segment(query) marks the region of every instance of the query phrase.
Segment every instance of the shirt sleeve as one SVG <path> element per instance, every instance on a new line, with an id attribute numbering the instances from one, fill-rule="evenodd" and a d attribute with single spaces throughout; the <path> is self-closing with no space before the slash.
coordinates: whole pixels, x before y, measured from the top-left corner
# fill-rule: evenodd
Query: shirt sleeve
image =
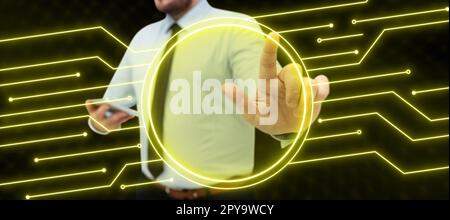
<path id="1" fill-rule="evenodd" d="M 121 99 L 129 97 L 133 97 L 131 101 L 125 101 L 117 102 L 116 104 L 129 108 L 136 105 L 136 96 L 133 84 L 132 84 L 132 75 L 133 69 L 130 67 L 133 65 L 131 60 L 133 51 L 128 50 L 127 51 L 122 59 L 119 66 L 114 75 L 104 95 L 103 99 L 107 99 L 111 100 L 116 99 Z"/>
<path id="2" fill-rule="evenodd" d="M 122 99 L 130 96 L 133 99 L 130 101 L 123 101 L 116 103 L 125 107 L 131 107 L 136 105 L 136 97 L 133 86 L 132 84 L 126 84 L 132 82 L 132 69 L 127 67 L 131 66 L 131 51 L 127 50 L 125 54 L 106 91 L 103 98 L 104 99 L 112 100 L 117 99 Z M 100 135 L 108 135 L 110 132 L 102 132 L 97 130 L 93 125 L 93 123 L 89 117 L 88 124 L 89 128 L 94 132 Z"/>
<path id="3" fill-rule="evenodd" d="M 264 38 L 261 34 L 241 28 L 232 28 L 232 33 L 230 42 L 229 53 L 229 64 L 232 71 L 232 75 L 234 79 L 250 80 L 249 79 L 257 81 L 259 77 L 259 68 L 260 58 L 264 43 Z M 254 30 L 261 31 L 261 29 L 257 23 L 250 22 L 246 22 L 245 25 Z M 247 91 L 247 95 L 252 96 L 256 96 L 256 91 Z"/>
<path id="4" fill-rule="evenodd" d="M 290 134 L 276 135 L 272 135 L 273 138 L 279 141 L 280 141 L 281 145 L 281 149 L 282 147 L 283 149 L 287 147 L 293 143 L 297 135 L 296 133 L 288 133 Z"/>

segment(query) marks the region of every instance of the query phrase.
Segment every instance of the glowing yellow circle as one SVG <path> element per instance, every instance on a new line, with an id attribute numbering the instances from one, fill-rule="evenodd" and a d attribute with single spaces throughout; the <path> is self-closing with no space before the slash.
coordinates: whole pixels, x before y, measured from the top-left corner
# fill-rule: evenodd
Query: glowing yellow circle
<path id="1" fill-rule="evenodd" d="M 276 41 L 265 33 L 258 29 L 234 23 L 218 23 L 220 24 L 208 25 L 198 29 L 177 40 L 177 42 L 163 54 L 153 73 L 148 69 L 145 77 L 141 97 L 141 111 L 145 122 L 150 121 L 151 130 L 147 127 L 147 123 L 144 124 L 147 136 L 158 156 L 179 175 L 194 183 L 205 187 L 226 190 L 247 188 L 256 185 L 265 181 L 276 175 L 282 170 L 295 158 L 305 141 L 309 131 L 309 124 L 305 123 L 312 121 L 313 94 L 311 86 L 307 91 L 304 80 L 301 80 L 303 95 L 302 99 L 305 103 L 303 106 L 302 120 L 300 130 L 305 132 L 299 132 L 286 152 L 279 160 L 269 167 L 258 173 L 248 177 L 237 179 L 226 180 L 210 178 L 199 174 L 190 170 L 177 161 L 166 149 L 160 140 L 156 132 L 151 115 L 152 104 L 151 100 L 153 93 L 145 91 L 153 91 L 155 80 L 158 74 L 159 69 L 162 63 L 167 56 L 176 46 L 195 34 L 215 28 L 226 27 L 230 27 L 241 28 L 258 33 L 263 36 L 268 38 L 278 45 L 281 50 L 287 55 L 292 63 L 300 63 L 305 67 L 303 61 L 298 53 L 286 39 L 280 36 L 280 41 L 283 40 L 294 53 L 299 62 L 296 62 L 296 60 L 281 43 Z M 247 184 L 243 184 L 239 186 L 226 187 L 210 185 L 205 184 L 191 178 L 187 177 L 170 165 L 158 151 L 157 146 L 159 146 L 169 158 L 177 166 L 194 177 L 205 180 L 209 182 L 222 183 L 241 183 L 253 180 L 254 182 Z M 218 20 L 222 22 L 225 20 L 237 20 L 247 22 L 252 22 L 261 26 L 272 32 L 276 32 L 264 24 L 246 18 L 228 17 L 215 18 L 203 20 L 187 27 L 183 30 L 188 30 L 198 25 L 206 22 Z M 303 78 L 302 73 L 298 65 L 295 65 L 299 78 Z M 180 32 L 167 41 L 163 48 L 175 37 L 180 34 Z M 272 173 L 268 173 L 278 166 L 282 166 Z M 304 68 L 306 77 L 310 78 L 306 68 Z M 150 88 L 146 89 L 149 82 Z M 310 115 L 304 115 L 309 111 Z M 259 177 L 262 178 L 259 180 L 254 180 Z M 301 137 L 303 137 L 300 142 Z"/>

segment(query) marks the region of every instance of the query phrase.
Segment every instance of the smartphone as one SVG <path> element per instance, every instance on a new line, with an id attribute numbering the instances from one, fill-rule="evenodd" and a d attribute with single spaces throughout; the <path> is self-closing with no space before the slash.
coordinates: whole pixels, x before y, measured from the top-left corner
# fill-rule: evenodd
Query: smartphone
<path id="1" fill-rule="evenodd" d="M 100 99 L 96 99 L 91 101 L 95 102 L 93 103 L 97 103 L 101 102 L 103 104 L 107 104 L 111 106 L 110 110 L 106 112 L 105 113 L 105 117 L 108 118 L 112 116 L 115 112 L 124 112 L 131 116 L 138 117 L 139 117 L 139 113 L 135 110 L 118 105 L 113 103 L 108 103 L 104 101 L 106 100 Z M 96 104 L 98 106 L 102 104 Z"/>

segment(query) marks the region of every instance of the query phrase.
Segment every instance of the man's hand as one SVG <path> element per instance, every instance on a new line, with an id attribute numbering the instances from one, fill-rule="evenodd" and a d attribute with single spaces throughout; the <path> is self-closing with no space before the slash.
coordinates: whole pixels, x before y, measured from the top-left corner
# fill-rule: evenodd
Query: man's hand
<path id="1" fill-rule="evenodd" d="M 108 133 L 112 131 L 120 128 L 122 124 L 130 120 L 135 117 L 123 112 L 114 112 L 110 117 L 106 117 L 105 114 L 107 112 L 111 109 L 111 106 L 107 104 L 103 104 L 99 106 L 94 105 L 92 100 L 86 100 L 86 108 L 89 113 L 90 117 L 95 120 L 91 120 L 92 125 L 94 126 L 97 131 L 104 133 Z"/>
<path id="2" fill-rule="evenodd" d="M 243 103 L 244 115 L 247 121 L 263 132 L 273 135 L 276 135 L 299 132 L 303 114 L 304 106 L 308 101 L 303 100 L 302 88 L 302 84 L 300 80 L 302 80 L 305 87 L 305 91 L 313 91 L 313 94 L 307 93 L 306 100 L 312 100 L 312 95 L 315 101 L 323 101 L 329 96 L 329 86 L 327 77 L 323 76 L 319 76 L 313 80 L 308 78 L 300 79 L 297 68 L 303 71 L 302 66 L 298 64 L 291 64 L 286 66 L 278 74 L 277 69 L 277 55 L 278 45 L 272 39 L 279 41 L 279 36 L 275 33 L 271 33 L 265 43 L 261 57 L 260 70 L 260 79 L 265 80 L 267 85 L 265 90 L 258 86 L 258 98 L 252 100 L 247 97 L 244 91 L 234 84 L 225 84 L 223 89 L 228 97 L 233 99 L 236 104 L 238 105 Z M 277 121 L 272 125 L 261 125 L 260 120 L 270 114 L 262 114 L 261 112 L 266 113 L 268 108 L 261 111 L 260 106 L 268 106 L 274 104 L 278 104 Z M 305 120 L 307 126 L 317 119 L 321 109 L 321 104 L 315 102 L 312 109 L 307 107 L 307 111 L 312 111 L 313 116 L 312 121 L 309 121 L 310 112 L 306 112 L 306 116 Z M 274 98 L 270 91 L 270 80 L 278 80 L 278 96 Z M 248 109 L 252 107 L 255 108 L 257 112 L 250 113 Z"/>

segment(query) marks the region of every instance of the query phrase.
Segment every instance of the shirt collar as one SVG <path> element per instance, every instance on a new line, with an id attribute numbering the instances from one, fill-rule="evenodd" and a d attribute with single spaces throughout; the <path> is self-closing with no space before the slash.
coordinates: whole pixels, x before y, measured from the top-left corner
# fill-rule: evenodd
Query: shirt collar
<path id="1" fill-rule="evenodd" d="M 185 14 L 182 18 L 177 21 L 176 22 L 180 27 L 184 28 L 200 20 L 206 16 L 212 7 L 208 2 L 207 0 L 199 0 L 198 4 L 196 5 Z M 163 29 L 165 32 L 169 32 L 172 25 L 175 23 L 175 21 L 171 16 L 167 15 L 163 21 Z"/>

